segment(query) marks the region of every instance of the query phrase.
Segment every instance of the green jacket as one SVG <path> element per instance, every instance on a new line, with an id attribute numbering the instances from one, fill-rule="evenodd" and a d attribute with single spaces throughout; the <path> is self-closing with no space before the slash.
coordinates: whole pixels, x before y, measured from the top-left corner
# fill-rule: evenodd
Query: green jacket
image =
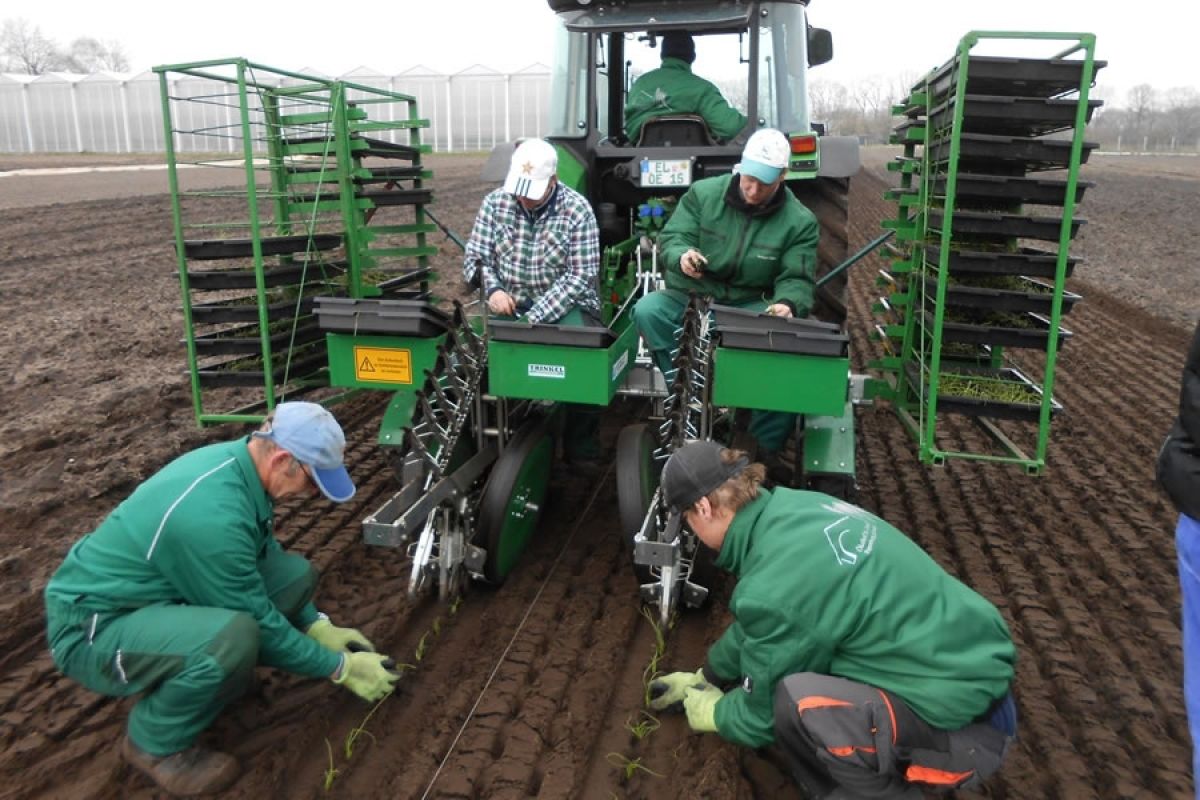
<path id="1" fill-rule="evenodd" d="M 328 677 L 337 667 L 341 657 L 300 632 L 271 602 L 257 567 L 258 559 L 270 549 L 282 548 L 273 535 L 273 502 L 263 487 L 249 453 L 248 438 L 204 447 L 181 456 L 139 486 L 96 529 L 73 546 L 45 589 L 46 596 L 91 612 L 122 612 L 156 604 L 188 604 L 248 612 L 260 625 L 260 663 L 309 677 Z M 297 624 L 307 628 L 318 616 L 310 603 L 302 610 Z"/>
<path id="2" fill-rule="evenodd" d="M 726 141 L 734 137 L 746 124 L 748 118 L 729 105 L 715 85 L 691 72 L 690 64 L 682 59 L 664 58 L 660 67 L 643 74 L 631 85 L 624 111 L 626 133 L 631 141 L 637 141 L 642 126 L 647 119 L 670 114 L 699 114 L 705 120 L 716 139 Z"/>
<path id="3" fill-rule="evenodd" d="M 765 746 L 773 741 L 773 692 L 778 681 L 791 673 L 808 672 L 838 676 L 886 690 L 904 699 L 929 725 L 955 730 L 975 720 L 1009 690 L 1014 673 L 1015 649 L 1002 615 L 990 602 L 948 574 L 908 537 L 868 511 L 819 493 L 782 489 L 760 490 L 759 497 L 736 513 L 715 563 L 739 577 L 729 605 L 736 620 L 709 650 L 707 669 L 723 680 L 742 680 L 717 703 L 715 720 L 722 737 L 750 747 Z"/>
<path id="4" fill-rule="evenodd" d="M 702 179 L 693 184 L 681 199 L 659 237 L 665 264 L 666 288 L 709 295 L 720 304 L 736 304 L 763 299 L 766 303 L 787 302 L 797 317 L 806 317 L 812 308 L 819 233 L 819 225 L 814 215 L 783 185 L 762 207 L 748 207 L 741 196 L 737 174 Z M 680 257 L 694 247 L 709 260 L 700 279 L 692 279 L 681 272 Z"/>

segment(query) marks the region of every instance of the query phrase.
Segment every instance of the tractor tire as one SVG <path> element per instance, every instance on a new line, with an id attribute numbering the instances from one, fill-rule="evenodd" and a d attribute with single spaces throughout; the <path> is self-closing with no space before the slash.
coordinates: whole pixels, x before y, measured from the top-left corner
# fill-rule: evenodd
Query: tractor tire
<path id="1" fill-rule="evenodd" d="M 849 178 L 819 177 L 813 180 L 788 183 L 792 192 L 816 217 L 820 226 L 816 278 L 819 279 L 844 262 L 848 254 Z M 847 314 L 847 298 L 848 275 L 844 272 L 817 291 L 811 315 L 819 319 L 845 326 Z"/>

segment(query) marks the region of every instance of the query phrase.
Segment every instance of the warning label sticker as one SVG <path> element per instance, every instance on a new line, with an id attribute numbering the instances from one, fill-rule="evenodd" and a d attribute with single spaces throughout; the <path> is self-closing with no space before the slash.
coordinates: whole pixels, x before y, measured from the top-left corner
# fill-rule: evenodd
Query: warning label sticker
<path id="1" fill-rule="evenodd" d="M 363 382 L 397 383 L 412 384 L 412 366 L 411 351 L 406 349 L 354 346 L 356 380 Z"/>

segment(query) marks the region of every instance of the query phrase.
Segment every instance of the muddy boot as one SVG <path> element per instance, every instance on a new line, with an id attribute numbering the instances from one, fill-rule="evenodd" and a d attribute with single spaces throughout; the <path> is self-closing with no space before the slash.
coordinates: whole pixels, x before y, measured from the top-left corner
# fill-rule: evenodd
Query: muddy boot
<path id="1" fill-rule="evenodd" d="M 240 774 L 240 766 L 232 756 L 195 745 L 183 751 L 166 756 L 158 757 L 142 751 L 126 735 L 121 744 L 121 754 L 125 761 L 148 776 L 163 789 L 175 796 L 191 796 L 219 792 L 231 785 Z"/>

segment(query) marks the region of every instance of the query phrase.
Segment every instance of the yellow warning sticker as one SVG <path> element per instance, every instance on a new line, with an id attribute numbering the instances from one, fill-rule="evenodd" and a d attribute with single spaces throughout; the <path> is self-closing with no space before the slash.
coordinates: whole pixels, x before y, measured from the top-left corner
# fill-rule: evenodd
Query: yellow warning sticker
<path id="1" fill-rule="evenodd" d="M 363 382 L 399 383 L 412 384 L 412 366 L 411 351 L 406 349 L 354 346 L 356 380 Z"/>

